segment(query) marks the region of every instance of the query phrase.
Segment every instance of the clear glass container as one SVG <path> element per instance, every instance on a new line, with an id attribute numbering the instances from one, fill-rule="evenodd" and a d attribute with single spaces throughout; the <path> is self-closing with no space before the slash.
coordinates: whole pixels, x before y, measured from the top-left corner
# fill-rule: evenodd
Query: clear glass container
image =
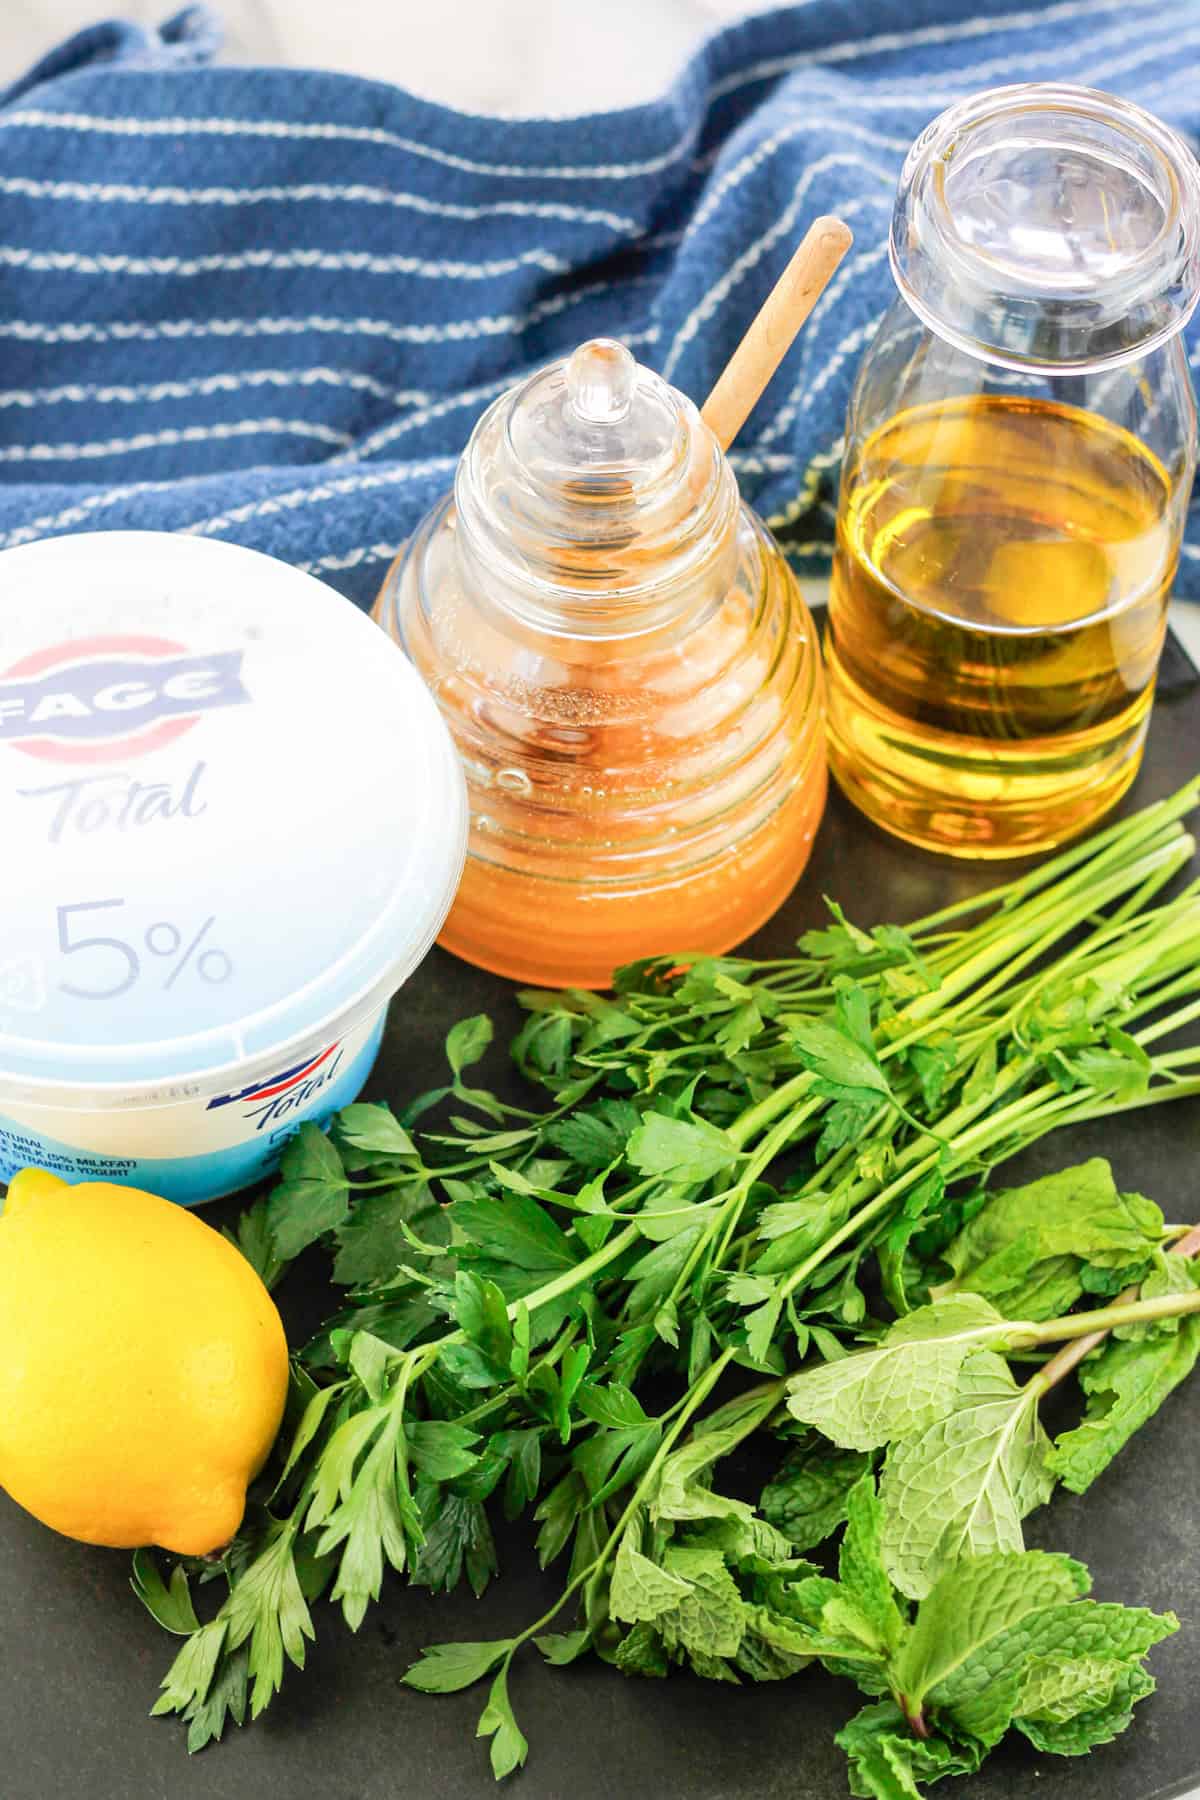
<path id="1" fill-rule="evenodd" d="M 375 616 L 403 646 L 437 698 L 465 764 L 472 813 L 466 874 L 440 942 L 466 959 L 528 983 L 605 986 L 620 963 L 665 951 L 724 953 L 776 910 L 803 870 L 826 797 L 823 686 L 814 629 L 791 572 L 769 532 L 742 503 L 727 460 L 691 403 L 612 341 L 594 340 L 503 396 L 483 415 L 462 457 L 453 491 L 427 516 L 390 569 Z"/>
<path id="2" fill-rule="evenodd" d="M 1196 458 L 1196 410 L 1181 331 L 1200 293 L 1200 181 L 1192 152 L 1160 121 L 1115 97 L 1066 85 L 1031 84 L 980 94 L 944 112 L 913 145 L 902 172 L 889 249 L 899 293 L 868 350 L 850 401 L 827 640 L 831 766 L 847 794 L 885 830 L 958 856 L 993 857 L 1039 850 L 1075 835 L 1115 803 L 1140 764 Z"/>

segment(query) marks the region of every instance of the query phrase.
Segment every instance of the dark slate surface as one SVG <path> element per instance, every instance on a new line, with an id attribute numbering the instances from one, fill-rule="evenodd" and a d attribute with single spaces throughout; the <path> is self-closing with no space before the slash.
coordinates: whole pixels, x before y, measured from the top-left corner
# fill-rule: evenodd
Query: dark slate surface
<path id="1" fill-rule="evenodd" d="M 146 1716 L 172 1648 L 129 1592 L 127 1557 L 58 1540 L 0 1496 L 0 1614 L 5 1668 L 0 1683 L 0 1797 L 10 1800 L 392 1800 L 480 1800 L 494 1792 L 483 1747 L 472 1740 L 480 1693 L 433 1699 L 401 1689 L 398 1678 L 418 1649 L 433 1640 L 501 1636 L 534 1618 L 559 1590 L 521 1551 L 519 1529 L 502 1548 L 505 1574 L 484 1599 L 433 1597 L 393 1580 L 355 1639 L 326 1605 L 317 1610 L 319 1641 L 264 1718 L 189 1762 L 178 1727 Z M 840 1800 L 846 1793 L 844 1765 L 831 1736 L 858 1703 L 847 1685 L 810 1672 L 786 1684 L 736 1690 L 680 1676 L 665 1682 L 632 1682 L 595 1663 L 553 1672 L 531 1658 L 516 1671 L 512 1697 L 533 1749 L 518 1789 L 524 1800 Z M 1125 1738 L 1083 1760 L 1038 1757 L 1020 1742 L 996 1755 L 979 1778 L 937 1791 L 987 1800 L 1166 1800 L 1200 1782 L 1200 1721 L 1192 1701 L 1200 1625 L 1200 1378 L 1176 1396 L 1085 1501 L 1063 1495 L 1029 1522 L 1031 1542 L 1076 1553 L 1092 1566 L 1097 1595 L 1181 1612 L 1185 1629 L 1153 1655 L 1161 1687 Z M 871 831 L 835 796 L 806 881 L 756 946 L 777 955 L 819 914 L 822 890 L 843 898 L 857 917 L 906 919 L 991 882 L 993 875 L 937 862 Z M 1200 1217 L 1200 1103 L 1188 1102 L 1045 1140 L 1011 1172 L 1032 1175 L 1096 1152 L 1111 1156 L 1122 1184 L 1150 1193 L 1176 1221 Z M 435 952 L 395 1005 L 371 1095 L 403 1097 L 439 1079 L 440 1040 L 455 1017 L 488 1008 L 502 1033 L 517 1017 L 505 985 Z M 1200 693 L 1159 705 L 1146 766 L 1128 808 L 1168 793 L 1200 765 Z M 294 1271 L 280 1298 L 294 1338 L 314 1325 L 327 1298 L 317 1269 Z M 207 1214 L 216 1224 L 237 1214 L 230 1202 Z"/>

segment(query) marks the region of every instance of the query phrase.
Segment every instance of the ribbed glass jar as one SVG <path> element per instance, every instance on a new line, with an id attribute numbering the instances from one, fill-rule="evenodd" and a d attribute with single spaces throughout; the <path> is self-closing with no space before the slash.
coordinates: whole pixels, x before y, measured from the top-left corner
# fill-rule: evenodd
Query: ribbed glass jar
<path id="1" fill-rule="evenodd" d="M 615 344 L 597 340 L 500 399 L 481 420 L 461 462 L 455 488 L 422 523 L 388 574 L 375 615 L 403 646 L 437 698 L 465 764 L 472 813 L 467 870 L 440 942 L 468 960 L 525 982 L 605 987 L 620 963 L 664 951 L 724 953 L 776 911 L 803 870 L 825 800 L 823 688 L 815 630 L 781 551 L 740 499 L 731 470 L 693 405 Z"/>

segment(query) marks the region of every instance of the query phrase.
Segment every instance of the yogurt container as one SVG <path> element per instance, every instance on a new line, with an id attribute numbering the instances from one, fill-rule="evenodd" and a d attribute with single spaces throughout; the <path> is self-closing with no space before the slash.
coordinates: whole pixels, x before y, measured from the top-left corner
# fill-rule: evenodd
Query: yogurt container
<path id="1" fill-rule="evenodd" d="M 300 1121 L 324 1122 L 359 1093 L 378 1051 L 388 1001 L 425 955 L 443 923 L 463 869 L 467 813 L 461 766 L 435 703 L 404 656 L 365 615 L 317 581 L 264 555 L 212 539 L 116 531 L 52 539 L 0 553 L 0 1181 L 29 1163 L 76 1180 L 116 1180 L 195 1205 L 251 1184 L 269 1172 Z"/>

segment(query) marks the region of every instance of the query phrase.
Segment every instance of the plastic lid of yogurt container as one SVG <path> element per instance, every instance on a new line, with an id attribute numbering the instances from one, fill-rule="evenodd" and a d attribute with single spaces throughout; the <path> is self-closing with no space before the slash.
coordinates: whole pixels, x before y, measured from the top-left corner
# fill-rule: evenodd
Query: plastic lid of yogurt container
<path id="1" fill-rule="evenodd" d="M 61 1098 L 96 1107 L 164 1102 L 199 1091 L 234 1067 L 246 1074 L 364 1017 L 393 993 L 429 949 L 451 904 L 465 857 L 467 814 L 462 770 L 438 708 L 406 658 L 367 616 L 315 579 L 264 555 L 217 540 L 157 533 L 111 532 L 50 539 L 0 553 L 0 1098 Z"/>

